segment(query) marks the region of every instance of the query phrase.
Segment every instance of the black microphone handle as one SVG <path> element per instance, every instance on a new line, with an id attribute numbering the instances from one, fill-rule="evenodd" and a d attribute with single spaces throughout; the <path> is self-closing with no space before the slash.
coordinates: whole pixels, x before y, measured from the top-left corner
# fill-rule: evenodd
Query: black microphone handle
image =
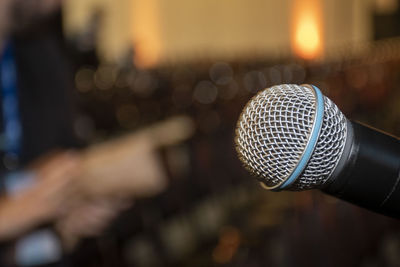
<path id="1" fill-rule="evenodd" d="M 322 190 L 324 192 L 346 201 L 379 213 L 396 218 L 400 218 L 400 141 L 394 137 L 355 122 L 349 122 L 349 126 L 353 129 L 351 138 L 346 145 L 349 149 L 345 150 L 343 157 L 340 161 L 344 163 L 335 170 L 334 175 Z"/>

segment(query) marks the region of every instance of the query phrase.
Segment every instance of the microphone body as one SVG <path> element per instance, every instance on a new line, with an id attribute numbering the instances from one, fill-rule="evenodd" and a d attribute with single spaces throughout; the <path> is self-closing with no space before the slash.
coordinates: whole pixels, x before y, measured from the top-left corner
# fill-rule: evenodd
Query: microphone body
<path id="1" fill-rule="evenodd" d="M 351 128 L 342 157 L 331 177 L 321 190 L 326 193 L 373 211 L 397 218 L 400 218 L 400 144 L 399 139 L 358 123 L 349 121 L 348 123 Z"/>

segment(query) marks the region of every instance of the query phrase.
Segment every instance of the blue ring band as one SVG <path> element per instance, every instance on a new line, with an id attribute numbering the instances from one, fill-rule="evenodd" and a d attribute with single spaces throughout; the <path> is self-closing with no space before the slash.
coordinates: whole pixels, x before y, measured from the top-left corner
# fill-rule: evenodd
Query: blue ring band
<path id="1" fill-rule="evenodd" d="M 316 110 L 314 126 L 310 139 L 300 160 L 298 164 L 292 173 L 286 181 L 281 185 L 276 190 L 281 190 L 287 187 L 293 183 L 304 170 L 315 148 L 322 125 L 324 109 L 324 102 L 323 95 L 317 87 L 312 85 L 311 86 L 315 93 L 316 97 Z"/>

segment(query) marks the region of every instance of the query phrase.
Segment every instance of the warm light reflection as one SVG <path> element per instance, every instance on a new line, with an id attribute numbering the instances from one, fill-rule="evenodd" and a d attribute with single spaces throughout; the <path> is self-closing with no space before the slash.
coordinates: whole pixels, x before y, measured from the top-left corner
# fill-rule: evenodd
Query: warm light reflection
<path id="1" fill-rule="evenodd" d="M 137 67 L 144 68 L 152 67 L 159 62 L 161 50 L 161 42 L 158 3 L 156 0 L 135 0 L 133 3 L 133 12 L 132 16 L 133 30 L 133 46 L 135 50 L 134 53 L 134 62 Z"/>
<path id="2" fill-rule="evenodd" d="M 221 232 L 218 244 L 214 249 L 212 255 L 214 262 L 221 264 L 226 264 L 230 262 L 237 252 L 241 242 L 241 234 L 237 228 L 230 226 L 226 226 L 228 227 L 223 228 Z"/>
<path id="3" fill-rule="evenodd" d="M 320 0 L 293 0 L 292 21 L 292 29 L 291 38 L 292 48 L 295 54 L 300 57 L 306 59 L 314 59 L 322 55 L 323 49 L 323 34 L 322 30 L 323 26 L 322 19 L 322 10 Z"/>

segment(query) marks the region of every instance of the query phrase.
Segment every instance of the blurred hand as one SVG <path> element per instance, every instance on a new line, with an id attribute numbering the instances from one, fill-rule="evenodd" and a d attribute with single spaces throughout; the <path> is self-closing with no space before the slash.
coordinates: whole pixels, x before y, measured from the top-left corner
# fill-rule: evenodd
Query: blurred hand
<path id="1" fill-rule="evenodd" d="M 76 179 L 80 174 L 81 170 L 80 165 L 81 162 L 80 155 L 74 152 L 63 152 L 63 153 L 53 156 L 43 162 L 38 161 L 38 164 L 33 166 L 35 172 L 38 178 L 38 182 L 29 193 L 35 196 L 37 202 L 42 204 L 42 214 L 45 219 L 50 219 L 55 218 L 64 212 L 72 205 L 74 201 L 79 201 L 78 189 L 76 183 Z"/>
<path id="2" fill-rule="evenodd" d="M 65 212 L 70 204 L 70 200 L 74 190 L 74 181 L 79 169 L 79 157 L 71 153 L 62 153 L 36 165 L 33 171 L 37 174 L 37 182 L 31 187 L 21 192 L 14 196 L 0 199 L 0 239 L 12 238 L 21 234 L 42 223 L 52 220 Z"/>
<path id="3" fill-rule="evenodd" d="M 167 185 L 165 170 L 157 152 L 158 148 L 180 142 L 190 137 L 193 132 L 193 125 L 191 120 L 186 117 L 175 117 L 147 128 L 128 136 L 90 148 L 82 155 L 82 177 L 80 180 L 81 186 L 88 195 L 97 197 L 102 196 L 144 197 L 156 194 L 163 190 Z"/>
<path id="4" fill-rule="evenodd" d="M 70 210 L 66 215 L 57 220 L 56 227 L 62 238 L 64 245 L 67 249 L 73 248 L 78 241 L 83 238 L 96 236 L 103 232 L 110 223 L 118 214 L 120 212 L 130 206 L 130 202 L 122 199 L 114 198 L 111 199 L 100 198 L 96 199 L 86 200 Z"/>
<path id="5" fill-rule="evenodd" d="M 123 199 L 129 199 L 157 194 L 167 186 L 165 171 L 156 151 L 159 147 L 175 144 L 188 138 L 193 132 L 193 124 L 187 117 L 177 117 L 144 129 L 131 135 L 92 147 L 83 153 L 79 184 L 80 191 L 85 198 L 57 221 L 56 226 L 63 239 L 66 248 L 73 248 L 80 239 L 100 234 L 120 212 L 132 204 Z"/>
<path id="6" fill-rule="evenodd" d="M 165 172 L 156 151 L 159 147 L 173 144 L 181 141 L 191 136 L 193 128 L 192 122 L 184 117 L 171 119 L 140 131 L 130 136 L 96 146 L 79 155 L 68 152 L 42 158 L 30 167 L 37 175 L 37 181 L 34 186 L 14 197 L 0 200 L 0 239 L 11 238 L 23 233 L 41 223 L 55 220 L 68 243 L 73 243 L 83 237 L 98 234 L 105 228 L 118 212 L 126 206 L 126 202 L 122 202 L 121 198 L 129 199 L 135 197 L 151 196 L 163 190 L 167 185 Z"/>

